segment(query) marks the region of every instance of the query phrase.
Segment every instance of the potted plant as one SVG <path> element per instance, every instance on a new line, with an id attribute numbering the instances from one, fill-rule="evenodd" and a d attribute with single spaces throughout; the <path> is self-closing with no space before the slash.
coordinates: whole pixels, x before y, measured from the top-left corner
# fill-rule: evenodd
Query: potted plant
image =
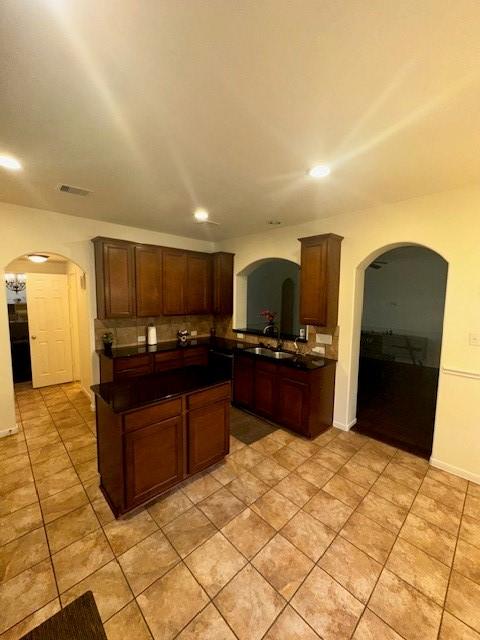
<path id="1" fill-rule="evenodd" d="M 102 339 L 103 344 L 104 348 L 104 352 L 107 354 L 111 354 L 112 352 L 112 346 L 114 337 L 112 332 L 107 332 L 103 334 Z"/>
<path id="2" fill-rule="evenodd" d="M 275 328 L 275 319 L 277 312 L 265 309 L 260 312 L 260 314 L 265 320 L 266 324 L 263 331 L 265 335 L 273 335 Z"/>

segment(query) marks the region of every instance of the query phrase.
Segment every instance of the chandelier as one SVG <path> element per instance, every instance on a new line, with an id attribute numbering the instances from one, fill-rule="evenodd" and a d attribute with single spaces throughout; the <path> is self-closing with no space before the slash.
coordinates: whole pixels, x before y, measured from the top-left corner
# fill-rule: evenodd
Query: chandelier
<path id="1" fill-rule="evenodd" d="M 5 276 L 5 281 L 7 289 L 16 293 L 18 293 L 26 288 L 26 275 L 22 274 L 6 273 Z"/>

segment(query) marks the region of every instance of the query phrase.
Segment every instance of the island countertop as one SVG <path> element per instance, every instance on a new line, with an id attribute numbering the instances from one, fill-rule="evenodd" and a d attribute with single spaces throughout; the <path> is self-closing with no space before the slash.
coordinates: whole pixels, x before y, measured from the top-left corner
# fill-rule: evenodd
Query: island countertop
<path id="1" fill-rule="evenodd" d="M 225 373 L 213 367 L 207 366 L 190 366 L 184 368 L 141 376 L 125 380 L 97 384 L 91 387 L 92 391 L 106 403 L 108 404 L 114 413 L 122 413 L 158 403 L 158 402 L 186 394 L 229 381 Z"/>

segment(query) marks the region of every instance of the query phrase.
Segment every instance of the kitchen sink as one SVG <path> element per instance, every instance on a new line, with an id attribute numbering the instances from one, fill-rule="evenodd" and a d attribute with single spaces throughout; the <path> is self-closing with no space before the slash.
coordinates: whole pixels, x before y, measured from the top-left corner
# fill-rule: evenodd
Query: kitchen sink
<path id="1" fill-rule="evenodd" d="M 264 356 L 275 359 L 284 359 L 293 358 L 294 355 L 286 352 L 280 351 L 275 351 L 262 347 L 254 347 L 245 349 L 245 352 L 254 353 L 252 354 Z"/>

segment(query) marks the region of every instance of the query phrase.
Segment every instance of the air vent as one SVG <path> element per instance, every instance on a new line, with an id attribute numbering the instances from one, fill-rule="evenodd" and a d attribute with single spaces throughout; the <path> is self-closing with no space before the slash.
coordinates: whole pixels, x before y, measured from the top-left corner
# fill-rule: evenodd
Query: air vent
<path id="1" fill-rule="evenodd" d="M 79 196 L 83 196 L 83 197 L 88 195 L 92 192 L 89 190 L 73 186 L 64 184 L 60 185 L 59 185 L 58 189 L 59 191 Z"/>

